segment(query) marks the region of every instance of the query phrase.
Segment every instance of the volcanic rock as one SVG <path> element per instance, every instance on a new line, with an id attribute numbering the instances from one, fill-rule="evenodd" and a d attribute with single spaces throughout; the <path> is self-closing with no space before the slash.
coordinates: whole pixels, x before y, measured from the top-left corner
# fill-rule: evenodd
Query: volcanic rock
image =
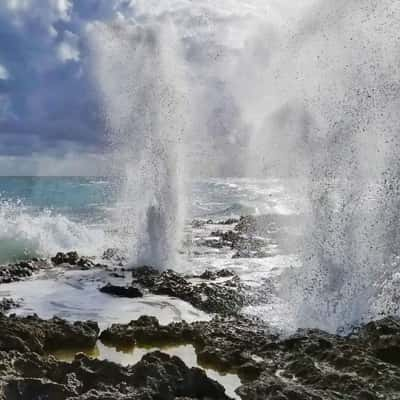
<path id="1" fill-rule="evenodd" d="M 184 322 L 162 326 L 153 318 L 142 318 L 127 325 L 114 325 L 103 333 L 101 337 L 107 337 L 108 342 L 122 343 L 126 340 L 132 342 L 154 342 L 154 340 L 181 341 L 195 345 L 199 362 L 214 365 L 239 374 L 243 384 L 237 391 L 241 398 L 250 400 L 261 399 L 285 400 L 298 399 L 332 400 L 377 399 L 395 400 L 400 398 L 400 367 L 398 361 L 398 343 L 400 335 L 400 323 L 397 319 L 389 318 L 368 324 L 347 336 L 339 336 L 316 330 L 301 330 L 288 337 L 281 337 L 269 329 L 260 321 L 238 317 L 223 318 L 219 317 L 211 321 L 188 324 Z"/>
<path id="2" fill-rule="evenodd" d="M 154 294 L 163 295 L 179 298 L 206 312 L 224 314 L 235 314 L 243 307 L 245 300 L 244 291 L 239 278 L 237 277 L 236 285 L 232 285 L 233 280 L 228 283 L 224 282 L 208 282 L 194 283 L 187 279 L 182 275 L 170 270 L 160 272 L 150 267 L 143 267 L 135 269 L 132 273 L 134 279 L 133 283 L 141 285 Z M 221 275 L 227 274 L 225 270 Z"/>
<path id="3" fill-rule="evenodd" d="M 134 298 L 143 297 L 143 295 L 141 291 L 137 288 L 132 286 L 126 287 L 120 286 L 116 286 L 109 283 L 108 284 L 100 288 L 99 289 L 100 292 L 109 294 L 120 297 Z"/>
<path id="4" fill-rule="evenodd" d="M 224 388 L 218 383 L 208 378 L 202 369 L 188 368 L 179 358 L 156 352 L 147 354 L 136 365 L 126 367 L 104 360 L 90 359 L 81 353 L 77 355 L 72 363 L 61 362 L 45 353 L 57 343 L 57 348 L 73 348 L 77 346 L 93 346 L 98 334 L 97 324 L 78 322 L 71 324 L 58 319 L 42 320 L 35 316 L 27 318 L 8 317 L 0 316 L 0 400 L 80 400 L 84 399 L 101 400 L 133 400 L 169 400 L 178 398 L 228 400 Z"/>

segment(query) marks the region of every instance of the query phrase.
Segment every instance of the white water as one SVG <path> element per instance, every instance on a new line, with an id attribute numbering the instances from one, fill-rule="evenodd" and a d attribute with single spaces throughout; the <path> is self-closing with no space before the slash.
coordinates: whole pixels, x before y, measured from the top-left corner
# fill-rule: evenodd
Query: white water
<path id="1" fill-rule="evenodd" d="M 298 2 L 230 1 L 218 3 L 182 0 L 137 2 L 130 15 L 117 15 L 113 21 L 92 23 L 88 28 L 91 70 L 103 104 L 114 155 L 109 171 L 121 177 L 121 204 L 129 204 L 116 214 L 119 237 L 128 236 L 133 264 L 151 264 L 162 267 L 175 266 L 182 237 L 186 198 L 184 173 L 202 175 L 212 174 L 290 177 L 291 191 L 306 199 L 304 209 L 303 239 L 299 268 L 290 269 L 277 279 L 278 299 L 263 312 L 265 320 L 285 309 L 285 318 L 295 326 L 318 327 L 332 331 L 344 326 L 389 313 L 397 313 L 399 262 L 397 257 L 400 195 L 399 184 L 399 61 L 398 28 L 400 20 L 400 4 L 389 0 L 321 0 Z M 37 248 L 45 246 L 55 251 L 73 247 L 87 253 L 98 237 L 62 217 L 50 220 L 43 214 L 37 220 L 12 214 L 4 217 L 3 236 L 32 240 L 31 231 Z M 253 209 L 255 213 L 265 210 L 294 212 L 278 204 Z M 240 259 L 234 265 L 246 269 L 251 263 Z M 228 204 L 227 214 L 244 209 Z M 188 102 L 194 110 L 194 114 L 188 112 Z"/>
<path id="2" fill-rule="evenodd" d="M 89 226 L 83 223 L 74 222 L 66 216 L 49 210 L 34 211 L 20 202 L 0 201 L 0 263 L 9 262 L 13 260 L 17 261 L 25 258 L 38 257 L 50 257 L 61 251 L 69 251 L 74 250 L 82 254 L 95 255 L 100 256 L 105 249 L 119 245 L 115 237 L 111 238 L 101 227 Z"/>
<path id="3" fill-rule="evenodd" d="M 186 197 L 184 186 L 186 135 L 189 119 L 186 96 L 183 60 L 180 55 L 180 47 L 173 22 L 167 18 L 162 21 L 140 24 L 131 21 L 115 22 L 108 24 L 95 23 L 89 29 L 89 36 L 94 56 L 94 70 L 103 98 L 110 131 L 110 138 L 114 153 L 113 163 L 114 173 L 121 176 L 121 197 L 123 202 L 130 205 L 128 212 L 121 210 L 116 216 L 122 227 L 133 239 L 131 243 L 131 257 L 133 265 L 151 265 L 161 268 L 176 266 L 178 252 L 180 248 L 182 239 Z"/>
<path id="4" fill-rule="evenodd" d="M 172 265 L 180 243 L 182 228 L 182 170 L 184 159 L 180 146 L 186 125 L 181 125 L 182 115 L 178 100 L 182 82 L 180 71 L 182 66 L 190 63 L 191 100 L 196 108 L 190 142 L 195 140 L 199 168 L 219 168 L 223 171 L 260 176 L 281 176 L 295 178 L 294 190 L 309 201 L 303 228 L 302 268 L 284 275 L 280 281 L 281 296 L 291 307 L 296 326 L 317 326 L 331 331 L 393 309 L 393 301 L 385 295 L 385 287 L 390 285 L 393 260 L 397 253 L 399 192 L 398 187 L 398 156 L 400 147 L 398 127 L 399 87 L 398 23 L 400 19 L 400 6 L 390 0 L 334 1 L 305 2 L 295 11 L 255 1 L 240 4 L 224 3 L 225 8 L 200 2 L 155 3 L 150 7 L 140 3 L 133 19 L 121 18 L 111 24 L 95 24 L 90 28 L 95 57 L 95 71 L 103 93 L 112 132 L 112 141 L 118 153 L 118 166 L 125 169 L 126 184 L 123 195 L 133 203 L 136 211 L 131 216 L 123 215 L 129 229 L 135 230 L 133 263 L 148 263 L 160 266 Z M 184 42 L 186 46 L 184 54 L 177 50 Z"/>

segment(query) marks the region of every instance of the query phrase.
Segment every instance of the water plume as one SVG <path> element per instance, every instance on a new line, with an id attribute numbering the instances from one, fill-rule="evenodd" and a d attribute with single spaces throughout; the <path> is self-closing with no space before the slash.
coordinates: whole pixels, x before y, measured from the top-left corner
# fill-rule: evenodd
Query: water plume
<path id="1" fill-rule="evenodd" d="M 187 130 L 188 115 L 186 97 L 184 62 L 181 56 L 178 37 L 172 21 L 165 17 L 157 21 L 140 24 L 125 19 L 108 23 L 95 23 L 89 29 L 89 40 L 94 58 L 93 65 L 104 103 L 107 122 L 110 129 L 110 141 L 114 151 L 113 164 L 113 173 L 121 176 L 121 210 L 119 216 L 122 232 L 127 238 L 132 265 L 150 265 L 161 268 L 175 265 L 183 231 L 185 203 L 184 184 L 185 134 Z"/>
<path id="2" fill-rule="evenodd" d="M 306 198 L 301 256 L 303 268 L 284 274 L 280 283 L 280 294 L 292 307 L 297 326 L 318 327 L 331 331 L 388 313 L 398 313 L 395 277 L 399 270 L 398 253 L 399 223 L 399 163 L 398 158 L 400 142 L 398 109 L 400 72 L 395 66 L 399 64 L 397 25 L 400 19 L 400 7 L 392 1 L 319 1 L 288 30 L 277 30 L 268 35 L 275 44 L 264 53 L 263 63 L 239 63 L 238 68 L 252 69 L 246 81 L 236 84 L 237 99 L 241 100 L 243 114 L 253 126 L 249 152 L 254 154 L 249 165 L 250 171 L 266 171 L 270 174 L 294 177 L 299 190 Z M 250 51 L 259 54 L 262 48 Z M 260 40 L 251 42 L 260 45 Z"/>

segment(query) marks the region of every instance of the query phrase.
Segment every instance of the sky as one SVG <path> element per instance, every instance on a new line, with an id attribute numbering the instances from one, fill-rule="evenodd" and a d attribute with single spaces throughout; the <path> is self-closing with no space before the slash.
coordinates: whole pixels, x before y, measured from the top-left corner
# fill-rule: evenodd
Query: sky
<path id="1" fill-rule="evenodd" d="M 233 99 L 226 87 L 223 76 L 232 65 L 236 51 L 245 45 L 246 41 L 262 18 L 279 24 L 281 15 L 289 15 L 311 0 L 296 2 L 297 6 L 288 0 L 283 2 L 258 0 L 223 0 L 216 6 L 207 1 L 171 0 L 2 0 L 0 7 L 0 175 L 59 175 L 104 174 L 104 160 L 109 150 L 109 141 L 101 97 L 94 77 L 92 60 L 87 37 L 88 28 L 98 21 L 109 23 L 115 20 L 138 24 L 170 13 L 179 26 L 185 46 L 185 56 L 193 76 L 200 77 L 203 83 L 203 90 L 209 101 L 202 103 L 201 112 L 194 124 L 205 126 L 214 141 L 213 146 L 226 152 L 225 146 L 234 146 L 236 150 L 241 147 L 246 127 L 235 120 L 237 112 Z"/>

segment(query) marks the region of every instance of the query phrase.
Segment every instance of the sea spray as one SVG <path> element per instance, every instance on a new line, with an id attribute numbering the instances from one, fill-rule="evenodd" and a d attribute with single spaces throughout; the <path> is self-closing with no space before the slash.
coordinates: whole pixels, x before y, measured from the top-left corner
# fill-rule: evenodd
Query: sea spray
<path id="1" fill-rule="evenodd" d="M 113 173 L 121 176 L 121 201 L 124 206 L 120 208 L 118 215 L 122 232 L 129 240 L 130 253 L 132 265 L 150 265 L 161 268 L 175 267 L 182 239 L 185 210 L 184 172 L 185 148 L 185 137 L 188 127 L 188 113 L 184 65 L 176 30 L 171 20 L 167 18 L 140 25 L 127 19 L 107 23 L 93 23 L 88 30 L 89 42 L 92 49 L 94 70 L 104 103 L 107 122 L 110 129 L 110 140 L 113 151 Z"/>
<path id="2" fill-rule="evenodd" d="M 0 263 L 14 262 L 35 257 L 48 257 L 53 256 L 60 251 L 77 251 L 81 254 L 86 254 L 100 256 L 107 246 L 115 246 L 118 244 L 99 226 L 91 226 L 87 223 L 74 221 L 66 216 L 48 209 L 37 209 L 25 205 L 22 201 L 2 199 L 0 195 Z"/>
<path id="3" fill-rule="evenodd" d="M 317 326 L 332 331 L 384 313 L 397 313 L 395 297 L 396 286 L 399 191 L 399 139 L 398 124 L 399 94 L 398 45 L 399 5 L 392 1 L 299 1 L 295 13 L 293 4 L 266 7 L 263 1 L 225 2 L 217 7 L 208 2 L 180 2 L 176 9 L 168 2 L 137 3 L 139 24 L 122 16 L 112 23 L 93 23 L 89 30 L 94 70 L 103 98 L 115 156 L 113 166 L 124 182 L 121 197 L 124 208 L 120 216 L 123 228 L 130 240 L 133 263 L 151 263 L 159 266 L 172 265 L 179 244 L 183 218 L 182 193 L 182 138 L 186 140 L 185 86 L 180 67 L 190 60 L 191 73 L 204 97 L 196 112 L 196 124 L 204 128 L 195 140 L 200 151 L 194 156 L 203 166 L 224 166 L 223 172 L 255 176 L 291 178 L 291 189 L 306 199 L 302 212 L 304 219 L 300 259 L 303 267 L 288 271 L 279 282 L 278 293 L 291 307 L 296 326 Z M 178 45 L 179 41 L 171 19 L 185 33 L 186 53 L 183 58 Z"/>
<path id="4" fill-rule="evenodd" d="M 394 66 L 399 65 L 397 25 L 400 20 L 400 6 L 392 1 L 364 1 L 318 2 L 287 31 L 267 33 L 274 46 L 270 46 L 258 62 L 249 63 L 248 54 L 262 54 L 263 46 L 258 38 L 267 32 L 260 30 L 250 42 L 256 47 L 244 53 L 243 60 L 238 62 L 238 71 L 249 70 L 245 82 L 235 82 L 232 87 L 244 116 L 253 127 L 248 154 L 255 154 L 249 159 L 250 173 L 265 171 L 273 175 L 294 177 L 298 188 L 308 201 L 304 211 L 303 241 L 300 256 L 303 266 L 283 273 L 279 286 L 279 294 L 291 307 L 296 327 L 317 327 L 332 331 L 389 313 L 398 313 L 395 278 L 399 271 L 398 252 L 399 224 L 399 165 L 398 156 L 400 148 L 399 117 L 400 71 Z M 256 104 L 254 96 L 260 100 Z"/>

